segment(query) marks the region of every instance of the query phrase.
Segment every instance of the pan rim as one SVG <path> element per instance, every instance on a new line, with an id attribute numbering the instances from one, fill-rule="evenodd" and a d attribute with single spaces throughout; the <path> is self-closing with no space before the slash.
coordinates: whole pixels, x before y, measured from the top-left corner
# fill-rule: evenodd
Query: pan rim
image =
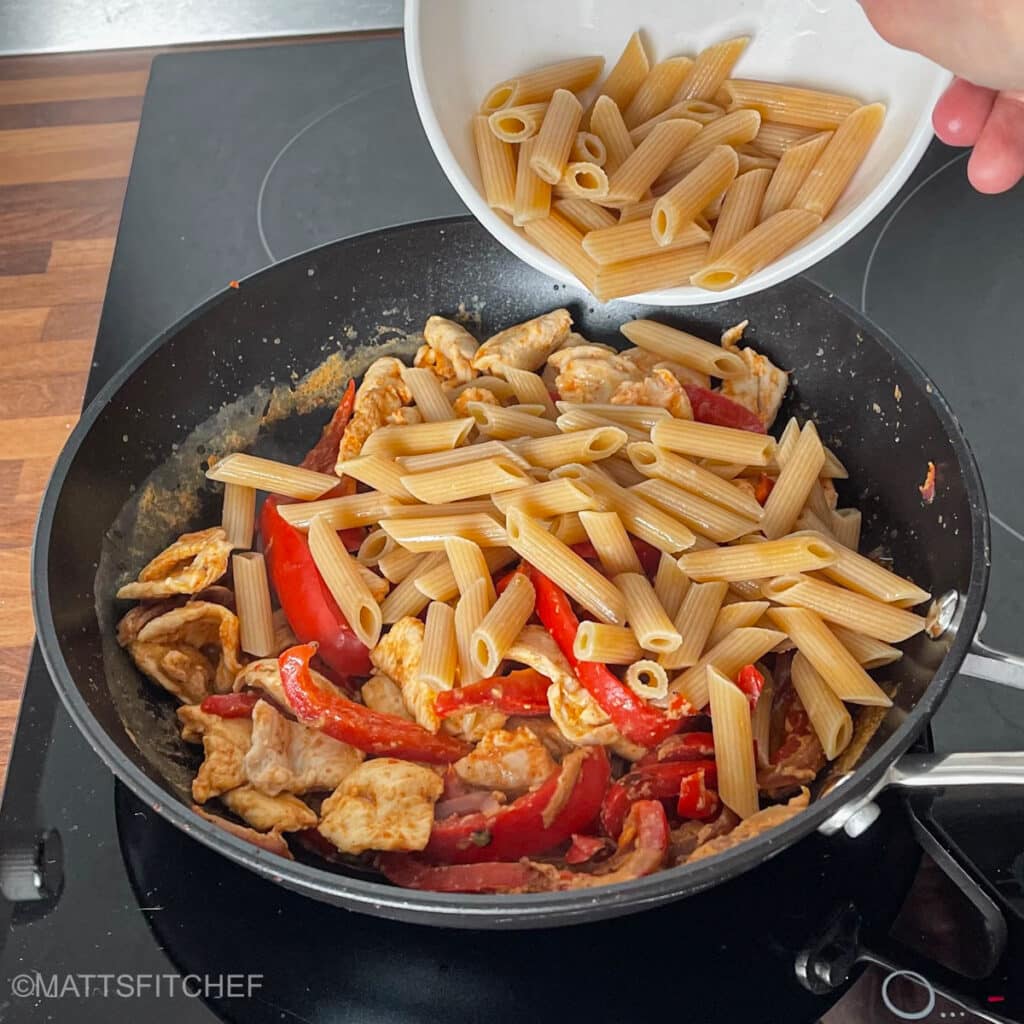
<path id="1" fill-rule="evenodd" d="M 716 856 L 640 878 L 593 889 L 555 893 L 482 895 L 423 892 L 335 873 L 297 861 L 287 861 L 227 833 L 201 817 L 131 762 L 89 709 L 62 654 L 49 600 L 49 545 L 55 511 L 67 474 L 87 435 L 113 396 L 160 347 L 208 310 L 238 293 L 229 287 L 203 301 L 168 328 L 156 335 L 111 375 L 85 409 L 57 459 L 42 502 L 33 540 L 31 572 L 33 609 L 40 649 L 54 686 L 76 727 L 113 774 L 172 825 L 238 864 L 288 888 L 337 904 L 385 916 L 397 916 L 448 927 L 541 927 L 629 913 L 690 895 L 741 874 L 808 835 L 850 799 L 869 792 L 892 762 L 907 750 L 940 704 L 971 645 L 980 620 L 989 575 L 990 527 L 984 488 L 974 454 L 949 403 L 923 369 L 880 328 L 826 289 L 801 276 L 782 287 L 800 287 L 813 297 L 825 299 L 885 349 L 896 365 L 919 381 L 954 450 L 970 504 L 972 536 L 970 579 L 958 632 L 920 700 L 893 733 L 848 781 L 776 829 Z M 485 234 L 471 217 L 463 216 L 420 221 L 379 229 L 318 246 L 249 275 L 241 286 L 267 273 L 314 257 L 323 251 L 416 232 L 476 228 Z"/>

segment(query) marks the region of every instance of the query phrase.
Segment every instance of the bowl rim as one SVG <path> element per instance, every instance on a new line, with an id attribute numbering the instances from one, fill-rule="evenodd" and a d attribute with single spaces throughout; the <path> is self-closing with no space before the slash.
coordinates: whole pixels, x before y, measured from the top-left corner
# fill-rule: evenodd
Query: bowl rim
<path id="1" fill-rule="evenodd" d="M 713 304 L 735 299 L 767 289 L 809 269 L 845 244 L 868 225 L 888 204 L 908 180 L 934 137 L 930 110 L 920 119 L 906 146 L 881 183 L 849 214 L 815 237 L 734 287 L 724 291 L 708 291 L 691 286 L 657 290 L 621 297 L 622 301 L 680 308 Z M 455 157 L 431 101 L 422 56 L 420 21 L 427 8 L 423 0 L 406 0 L 404 8 L 404 41 L 407 68 L 415 104 L 428 141 L 449 182 L 474 216 L 491 235 L 527 264 L 564 284 L 580 286 L 581 282 L 489 207 L 478 189 L 470 180 Z M 932 107 L 952 81 L 953 73 L 934 65 L 938 73 L 928 102 Z"/>

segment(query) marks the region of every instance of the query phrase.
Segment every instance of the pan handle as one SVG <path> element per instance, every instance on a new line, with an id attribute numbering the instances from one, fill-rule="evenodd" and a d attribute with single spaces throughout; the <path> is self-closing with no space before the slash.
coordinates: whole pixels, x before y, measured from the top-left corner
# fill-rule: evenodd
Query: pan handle
<path id="1" fill-rule="evenodd" d="M 994 683 L 1016 689 L 1024 690 L 1024 657 L 997 649 L 985 643 L 981 636 L 986 624 L 986 613 L 982 611 L 979 627 L 972 641 L 970 650 L 959 669 L 960 674 L 973 678 Z M 961 596 L 955 591 L 949 591 L 933 602 L 927 614 L 927 633 L 936 640 L 958 625 L 962 606 Z"/>

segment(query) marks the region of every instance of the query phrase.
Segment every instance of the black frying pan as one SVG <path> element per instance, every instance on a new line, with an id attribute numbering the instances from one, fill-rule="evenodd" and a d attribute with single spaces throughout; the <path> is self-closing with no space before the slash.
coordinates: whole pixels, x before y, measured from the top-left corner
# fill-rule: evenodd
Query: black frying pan
<path id="1" fill-rule="evenodd" d="M 319 865 L 287 862 L 226 834 L 191 812 L 189 790 L 196 759 L 178 739 L 173 700 L 141 677 L 113 640 L 115 586 L 181 532 L 219 521 L 219 498 L 202 477 L 205 455 L 241 448 L 297 461 L 315 438 L 349 371 L 358 372 L 387 345 L 412 351 L 404 332 L 417 332 L 429 314 L 478 310 L 480 337 L 563 304 L 587 338 L 620 344 L 619 323 L 653 311 L 624 301 L 600 306 L 582 290 L 559 286 L 515 259 L 470 220 L 447 220 L 380 231 L 333 244 L 265 270 L 211 300 L 148 345 L 105 386 L 83 416 L 59 459 L 43 503 L 34 553 L 34 605 L 43 654 L 63 701 L 94 749 L 138 796 L 176 826 L 226 856 L 294 890 L 369 913 L 440 925 L 489 928 L 545 926 L 616 916 L 683 897 L 745 871 L 819 827 L 863 827 L 872 810 L 851 813 L 893 777 L 893 765 L 922 732 L 971 646 L 982 608 L 989 567 L 988 516 L 978 469 L 953 413 L 919 367 L 875 327 L 816 286 L 799 279 L 740 301 L 657 315 L 708 339 L 741 319 L 749 319 L 748 340 L 794 374 L 783 415 L 812 416 L 851 472 L 841 497 L 864 510 L 864 544 L 889 548 L 900 570 L 934 593 L 959 595 L 952 627 L 937 641 L 915 636 L 889 675 L 899 686 L 895 705 L 855 774 L 785 825 L 714 858 L 602 889 L 530 895 L 467 896 L 408 891 Z M 289 396 L 293 383 L 337 350 L 353 363 L 319 375 Z M 935 503 L 925 506 L 918 491 L 929 459 L 938 467 Z M 897 766 L 903 780 L 921 781 L 922 765 L 905 759 Z"/>

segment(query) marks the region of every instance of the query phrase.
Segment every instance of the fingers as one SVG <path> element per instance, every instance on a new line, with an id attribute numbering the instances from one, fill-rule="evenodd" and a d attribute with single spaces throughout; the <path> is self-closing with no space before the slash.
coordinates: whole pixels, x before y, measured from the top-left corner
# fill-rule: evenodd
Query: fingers
<path id="1" fill-rule="evenodd" d="M 974 84 L 958 77 L 946 91 L 936 104 L 933 114 L 933 124 L 936 135 L 946 144 L 956 146 L 973 146 L 978 140 L 989 116 L 996 98 L 996 92 Z"/>
<path id="2" fill-rule="evenodd" d="M 1024 93 L 1001 93 L 995 100 L 991 112 L 977 141 L 968 164 L 968 177 L 971 183 L 980 193 L 993 194 L 1007 191 L 1024 178 Z"/>

